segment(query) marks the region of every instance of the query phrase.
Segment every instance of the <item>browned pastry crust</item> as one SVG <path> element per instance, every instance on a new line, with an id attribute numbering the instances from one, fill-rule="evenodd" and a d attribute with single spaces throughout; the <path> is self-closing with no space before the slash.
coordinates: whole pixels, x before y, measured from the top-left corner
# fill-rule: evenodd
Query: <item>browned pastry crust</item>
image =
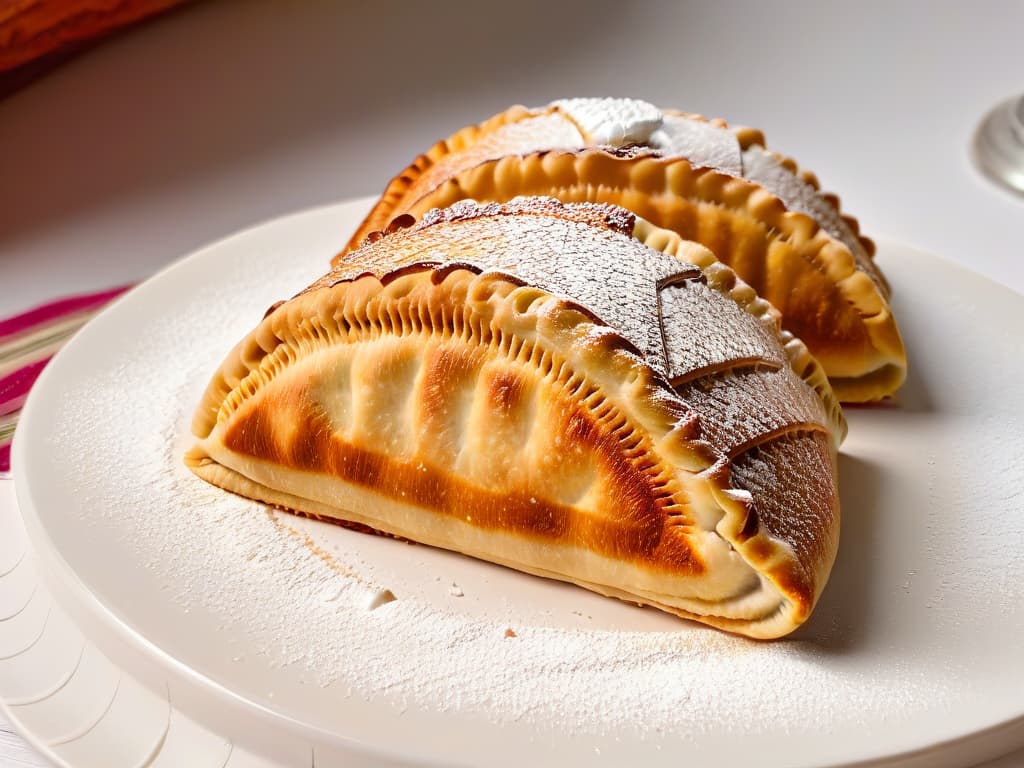
<path id="1" fill-rule="evenodd" d="M 780 334 L 773 312 L 722 266 L 708 274 L 678 260 L 697 245 L 675 243 L 673 255 L 651 250 L 632 237 L 634 216 L 606 205 L 564 206 L 550 199 L 486 206 L 463 204 L 377 238 L 298 296 L 274 308 L 226 359 L 206 392 L 192 426 L 198 441 L 186 460 L 199 476 L 231 491 L 306 513 L 349 521 L 660 608 L 754 638 L 787 634 L 808 616 L 827 578 L 839 534 L 833 458 L 845 425 L 819 369 L 799 343 Z M 739 380 L 736 412 L 715 395 Z M 663 314 L 673 318 L 675 330 L 664 333 Z M 744 488 L 730 481 L 732 460 Z M 802 360 L 809 369 L 797 372 L 790 360 Z"/>
<path id="2" fill-rule="evenodd" d="M 346 251 L 358 246 L 372 231 L 383 229 L 399 214 L 423 215 L 428 209 L 446 207 L 459 200 L 504 201 L 523 195 L 550 195 L 566 202 L 605 202 L 623 206 L 656 225 L 703 244 L 781 311 L 785 328 L 803 340 L 825 368 L 840 399 L 851 403 L 876 400 L 895 392 L 906 376 L 905 348 L 888 302 L 889 286 L 873 261 L 874 243 L 861 235 L 856 220 L 840 211 L 838 197 L 821 193 L 816 176 L 798 168 L 793 161 L 764 149 L 762 134 L 749 128 L 729 129 L 728 135 L 735 143 L 736 169 L 695 166 L 691 159 L 660 147 L 594 147 L 564 112 L 555 106 L 536 110 L 515 107 L 479 125 L 463 129 L 430 149 L 390 183 L 383 196 L 349 242 Z M 726 123 L 680 112 L 665 112 L 665 127 L 700 123 L 724 130 Z"/>

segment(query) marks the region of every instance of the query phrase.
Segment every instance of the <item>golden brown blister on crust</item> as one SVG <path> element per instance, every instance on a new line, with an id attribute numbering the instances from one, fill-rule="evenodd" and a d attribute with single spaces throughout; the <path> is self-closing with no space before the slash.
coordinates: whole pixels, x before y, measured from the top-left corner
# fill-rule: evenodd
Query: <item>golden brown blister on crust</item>
<path id="1" fill-rule="evenodd" d="M 533 264 L 564 270 L 553 260 L 578 240 L 594 251 L 583 269 L 599 283 L 627 258 L 684 278 L 664 281 L 652 295 L 687 292 L 677 303 L 695 318 L 694 302 L 706 301 L 709 313 L 690 334 L 712 334 L 723 309 L 707 297 L 720 294 L 671 256 L 650 250 L 630 236 L 632 216 L 606 206 L 562 206 L 552 201 L 525 201 L 506 206 L 461 206 L 368 244 L 338 270 L 273 310 L 229 356 L 211 383 L 193 423 L 198 443 L 186 460 L 199 476 L 237 493 L 314 515 L 338 518 L 658 607 L 754 638 L 784 635 L 807 617 L 827 577 L 827 566 L 802 561 L 785 535 L 768 535 L 758 512 L 776 508 L 732 486 L 727 457 L 699 437 L 703 419 L 650 363 L 672 360 L 663 348 L 642 348 L 651 335 L 634 327 L 635 343 L 602 322 L 622 300 L 618 289 L 591 295 L 586 305 L 524 281 Z M 828 416 L 813 390 L 804 387 L 802 402 L 771 424 L 776 433 L 795 422 L 819 430 L 829 463 L 835 458 Z M 787 373 L 785 349 L 760 330 L 763 319 L 733 299 L 724 311 L 756 319 L 754 357 L 768 370 Z M 816 501 L 831 511 L 830 529 L 817 531 L 822 550 L 834 551 L 838 514 L 833 493 Z M 734 370 L 717 358 L 725 343 L 708 345 L 699 363 L 710 378 Z M 568 278 L 550 280 L 564 287 L 583 285 Z M 665 346 L 680 342 L 681 336 L 665 336 Z M 506 274 L 493 268 L 513 259 Z"/>
<path id="2" fill-rule="evenodd" d="M 517 107 L 483 125 L 464 130 L 439 145 L 393 181 L 383 197 L 347 245 L 350 250 L 401 213 L 416 217 L 433 208 L 444 208 L 461 199 L 504 201 L 522 195 L 549 195 L 567 202 L 590 201 L 618 204 L 659 225 L 705 245 L 782 312 L 787 330 L 803 339 L 824 366 L 841 401 L 873 401 L 895 392 L 906 376 L 905 348 L 888 302 L 889 287 L 872 259 L 874 243 L 861 236 L 857 222 L 840 211 L 837 197 L 821 193 L 816 176 L 798 168 L 793 161 L 765 149 L 760 132 L 677 112 L 665 112 L 665 126 L 703 123 L 726 132 L 736 144 L 735 157 L 722 163 L 729 168 L 699 167 L 663 148 L 590 148 L 581 132 L 574 148 L 568 132 L 573 124 L 556 106 L 533 111 Z M 544 137 L 544 127 L 557 124 L 561 113 L 562 124 L 549 140 Z M 487 145 L 481 136 L 494 137 L 503 154 Z M 510 125 L 520 129 L 513 140 Z"/>

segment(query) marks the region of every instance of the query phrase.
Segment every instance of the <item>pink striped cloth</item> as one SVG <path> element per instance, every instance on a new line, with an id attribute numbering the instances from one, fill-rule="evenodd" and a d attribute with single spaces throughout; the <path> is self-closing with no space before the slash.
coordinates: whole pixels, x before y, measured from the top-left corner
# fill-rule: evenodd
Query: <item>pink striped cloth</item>
<path id="1" fill-rule="evenodd" d="M 46 303 L 6 319 L 0 319 L 0 474 L 10 471 L 10 446 L 21 409 L 33 384 L 53 355 L 94 315 L 115 298 L 129 289 L 130 284 L 103 291 L 63 298 Z"/>

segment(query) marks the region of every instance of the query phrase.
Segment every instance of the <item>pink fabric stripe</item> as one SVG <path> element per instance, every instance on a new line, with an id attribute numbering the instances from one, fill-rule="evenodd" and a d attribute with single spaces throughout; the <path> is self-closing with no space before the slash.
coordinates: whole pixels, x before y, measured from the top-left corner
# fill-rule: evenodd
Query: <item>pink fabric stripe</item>
<path id="1" fill-rule="evenodd" d="M 24 333 L 44 324 L 74 313 L 101 306 L 133 287 L 129 284 L 95 293 L 79 295 L 56 300 L 39 306 L 17 315 L 0 321 L 0 341 L 4 341 L 6 337 Z"/>
<path id="2" fill-rule="evenodd" d="M 35 361 L 5 376 L 0 379 L 0 415 L 4 415 L 14 412 L 22 407 L 30 389 L 52 356 L 48 356 L 43 359 Z"/>

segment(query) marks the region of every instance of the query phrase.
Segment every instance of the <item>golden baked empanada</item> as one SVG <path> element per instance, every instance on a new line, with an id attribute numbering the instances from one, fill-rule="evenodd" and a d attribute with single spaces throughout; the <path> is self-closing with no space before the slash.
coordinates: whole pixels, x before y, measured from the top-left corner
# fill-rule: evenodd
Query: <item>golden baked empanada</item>
<path id="1" fill-rule="evenodd" d="M 400 224 L 348 255 L 334 271 L 271 311 L 228 357 L 210 384 L 192 424 L 197 441 L 186 461 L 199 476 L 231 491 L 309 515 L 358 524 L 649 605 L 755 638 L 788 633 L 808 616 L 829 574 L 839 535 L 834 451 L 846 428 L 825 377 L 799 341 L 780 333 L 772 310 L 720 264 L 703 272 L 683 260 L 706 249 L 673 239 L 661 253 L 633 238 L 634 216 L 620 208 L 531 198 L 500 205 L 459 204 L 405 229 Z"/>
<path id="2" fill-rule="evenodd" d="M 463 129 L 430 149 L 390 183 L 380 201 L 351 239 L 346 250 L 357 247 L 371 231 L 384 229 L 395 216 L 408 213 L 418 218 L 430 209 L 447 207 L 458 200 L 503 201 L 522 195 L 549 195 L 566 202 L 587 201 L 619 204 L 654 224 L 705 245 L 782 313 L 784 327 L 802 339 L 823 365 L 841 401 L 873 401 L 895 392 L 906 376 L 905 350 L 888 302 L 889 289 L 873 260 L 874 244 L 860 236 L 856 220 L 841 213 L 836 196 L 820 193 L 815 175 L 799 171 L 794 162 L 765 149 L 761 132 L 746 128 L 729 128 L 724 122 L 657 108 L 633 99 L 569 99 L 538 109 L 515 107 L 480 124 Z"/>

